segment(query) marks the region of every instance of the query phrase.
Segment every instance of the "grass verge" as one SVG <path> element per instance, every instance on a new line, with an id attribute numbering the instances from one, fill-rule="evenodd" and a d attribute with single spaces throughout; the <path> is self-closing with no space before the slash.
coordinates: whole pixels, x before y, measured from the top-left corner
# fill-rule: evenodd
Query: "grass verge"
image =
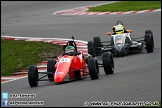
<path id="1" fill-rule="evenodd" d="M 88 11 L 89 12 L 116 12 L 120 11 L 124 12 L 129 11 L 141 10 L 156 9 L 160 9 L 161 7 L 161 1 L 119 1 L 121 2 L 117 2 L 110 4 L 106 4 L 99 6 L 90 8 Z"/>
<path id="2" fill-rule="evenodd" d="M 17 40 L 18 41 L 12 40 L 7 40 L 1 39 L 1 76 L 7 76 L 11 75 L 15 72 L 19 72 L 20 70 L 27 69 L 27 68 L 29 65 L 38 63 L 48 59 L 55 55 L 59 55 L 62 51 L 62 46 L 58 45 L 51 44 L 42 42 L 23 41 Z"/>

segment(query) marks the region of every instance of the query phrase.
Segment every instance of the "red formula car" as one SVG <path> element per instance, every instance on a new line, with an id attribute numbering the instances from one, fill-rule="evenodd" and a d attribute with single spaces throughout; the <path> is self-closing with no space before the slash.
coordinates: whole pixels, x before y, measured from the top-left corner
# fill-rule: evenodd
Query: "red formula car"
<path id="1" fill-rule="evenodd" d="M 66 45 L 65 44 L 64 49 L 65 51 L 65 46 L 74 46 L 75 50 L 76 50 L 76 54 L 72 56 L 64 53 L 57 57 L 55 56 L 48 60 L 47 65 L 47 72 L 38 72 L 38 68 L 34 65 L 30 65 L 28 69 L 28 80 L 29 84 L 31 87 L 35 87 L 37 86 L 39 81 L 49 81 L 57 83 L 61 83 L 63 82 L 70 81 L 78 79 L 83 79 L 86 77 L 84 76 L 90 75 L 91 79 L 98 79 L 99 77 L 99 67 L 102 67 L 103 65 L 106 74 L 113 74 L 114 70 L 114 63 L 113 58 L 111 53 L 108 53 L 108 52 L 103 55 L 103 64 L 98 63 L 97 59 L 93 58 L 90 56 L 85 57 L 85 56 L 82 52 L 77 50 L 77 47 L 73 37 L 72 36 L 72 41 L 68 41 Z M 39 74 L 46 74 L 46 75 L 39 78 Z M 49 78 L 47 79 L 42 79 L 47 76 Z"/>

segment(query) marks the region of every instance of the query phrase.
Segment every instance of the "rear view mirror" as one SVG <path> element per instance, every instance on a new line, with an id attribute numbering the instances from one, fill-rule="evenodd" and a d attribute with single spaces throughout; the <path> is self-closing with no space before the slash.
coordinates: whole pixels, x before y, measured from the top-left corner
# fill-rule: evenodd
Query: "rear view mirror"
<path id="1" fill-rule="evenodd" d="M 132 30 L 127 30 L 129 34 L 130 32 L 131 34 Z"/>
<path id="2" fill-rule="evenodd" d="M 106 34 L 111 36 L 111 32 L 106 32 L 108 33 Z"/>

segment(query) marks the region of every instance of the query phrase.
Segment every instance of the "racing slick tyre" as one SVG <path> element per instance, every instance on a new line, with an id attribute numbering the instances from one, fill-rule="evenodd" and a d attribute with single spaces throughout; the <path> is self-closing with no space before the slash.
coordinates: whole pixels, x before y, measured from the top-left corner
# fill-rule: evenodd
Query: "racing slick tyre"
<path id="1" fill-rule="evenodd" d="M 38 71 L 37 67 L 34 65 L 30 65 L 28 69 L 28 81 L 30 86 L 32 87 L 36 87 L 38 84 L 38 77 L 39 79 Z"/>
<path id="2" fill-rule="evenodd" d="M 96 59 L 92 58 L 89 58 L 88 61 L 88 67 L 90 76 L 92 80 L 100 78 L 99 77 L 99 67 Z"/>
<path id="3" fill-rule="evenodd" d="M 147 34 L 151 34 L 151 38 L 153 47 L 154 49 L 154 45 L 153 32 L 150 30 L 146 30 L 145 32 L 145 36 Z"/>
<path id="4" fill-rule="evenodd" d="M 145 37 L 145 41 L 147 53 L 149 53 L 153 52 L 153 46 L 151 36 L 151 34 L 146 34 Z"/>
<path id="5" fill-rule="evenodd" d="M 93 57 L 97 56 L 95 54 L 94 42 L 92 41 L 88 41 L 88 54 L 92 55 L 92 57 Z"/>
<path id="6" fill-rule="evenodd" d="M 114 65 L 113 54 L 112 56 L 111 52 L 104 52 L 102 56 L 103 64 L 104 70 L 106 75 L 111 74 L 115 73 L 114 72 Z"/>
<path id="7" fill-rule="evenodd" d="M 56 63 L 56 60 L 54 59 L 49 59 L 47 63 L 47 72 L 51 72 L 53 74 L 48 74 L 48 78 L 50 82 L 53 82 L 54 81 L 54 77 L 55 69 L 54 67 Z"/>
<path id="8" fill-rule="evenodd" d="M 99 36 L 97 36 L 93 38 L 95 48 L 96 47 L 101 47 L 102 45 L 101 44 L 101 40 Z"/>
<path id="9" fill-rule="evenodd" d="M 98 47 L 102 47 L 101 42 L 101 40 L 99 36 L 97 36 L 93 38 L 94 44 L 96 55 L 101 55 L 101 48 L 95 48 Z"/>

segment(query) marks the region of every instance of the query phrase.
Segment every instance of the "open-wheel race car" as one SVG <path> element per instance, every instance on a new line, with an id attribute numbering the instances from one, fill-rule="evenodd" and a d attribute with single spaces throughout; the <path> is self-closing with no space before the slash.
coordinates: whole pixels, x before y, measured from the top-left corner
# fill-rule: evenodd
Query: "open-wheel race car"
<path id="1" fill-rule="evenodd" d="M 112 56 L 118 57 L 122 57 L 131 53 L 138 52 L 142 52 L 142 50 L 146 49 L 147 51 L 147 53 L 149 53 L 153 52 L 154 47 L 153 32 L 150 30 L 145 30 L 145 35 L 141 37 L 137 38 L 131 38 L 131 34 L 132 30 L 124 30 L 127 31 L 119 34 L 118 34 L 110 32 L 106 32 L 108 33 L 106 34 L 111 36 L 111 40 L 109 41 L 101 41 L 100 37 L 99 36 L 95 36 L 93 39 L 93 41 L 88 41 L 87 48 L 88 46 L 88 53 L 94 57 L 96 56 L 100 56 L 103 53 L 109 51 L 114 55 Z M 122 26 L 123 24 L 120 20 L 119 22 L 118 20 L 117 25 L 120 23 Z"/>
<path id="2" fill-rule="evenodd" d="M 61 83 L 69 81 L 71 81 L 79 79 L 83 79 L 87 76 L 89 75 L 92 80 L 100 78 L 99 77 L 99 67 L 104 67 L 105 72 L 106 76 L 108 74 L 113 74 L 114 72 L 114 63 L 112 54 L 108 52 L 104 53 L 102 58 L 103 62 L 104 63 L 98 63 L 97 59 L 96 59 L 92 57 L 88 54 L 90 56 L 85 56 L 82 52 L 77 50 L 77 46 L 74 40 L 74 38 L 72 35 L 72 40 L 68 41 L 64 47 L 63 46 L 64 52 L 57 57 L 57 56 L 52 57 L 52 58 L 47 61 L 47 72 L 39 72 L 37 66 L 35 65 L 30 65 L 28 68 L 28 80 L 29 84 L 31 87 L 35 87 L 38 86 L 38 82 L 41 81 L 48 81 L 57 83 Z M 73 46 L 75 51 L 76 52 L 72 55 L 71 53 L 67 53 L 66 48 Z M 39 74 L 45 74 L 44 76 L 40 77 L 39 78 Z M 42 79 L 46 77 L 47 75 L 47 79 Z"/>

